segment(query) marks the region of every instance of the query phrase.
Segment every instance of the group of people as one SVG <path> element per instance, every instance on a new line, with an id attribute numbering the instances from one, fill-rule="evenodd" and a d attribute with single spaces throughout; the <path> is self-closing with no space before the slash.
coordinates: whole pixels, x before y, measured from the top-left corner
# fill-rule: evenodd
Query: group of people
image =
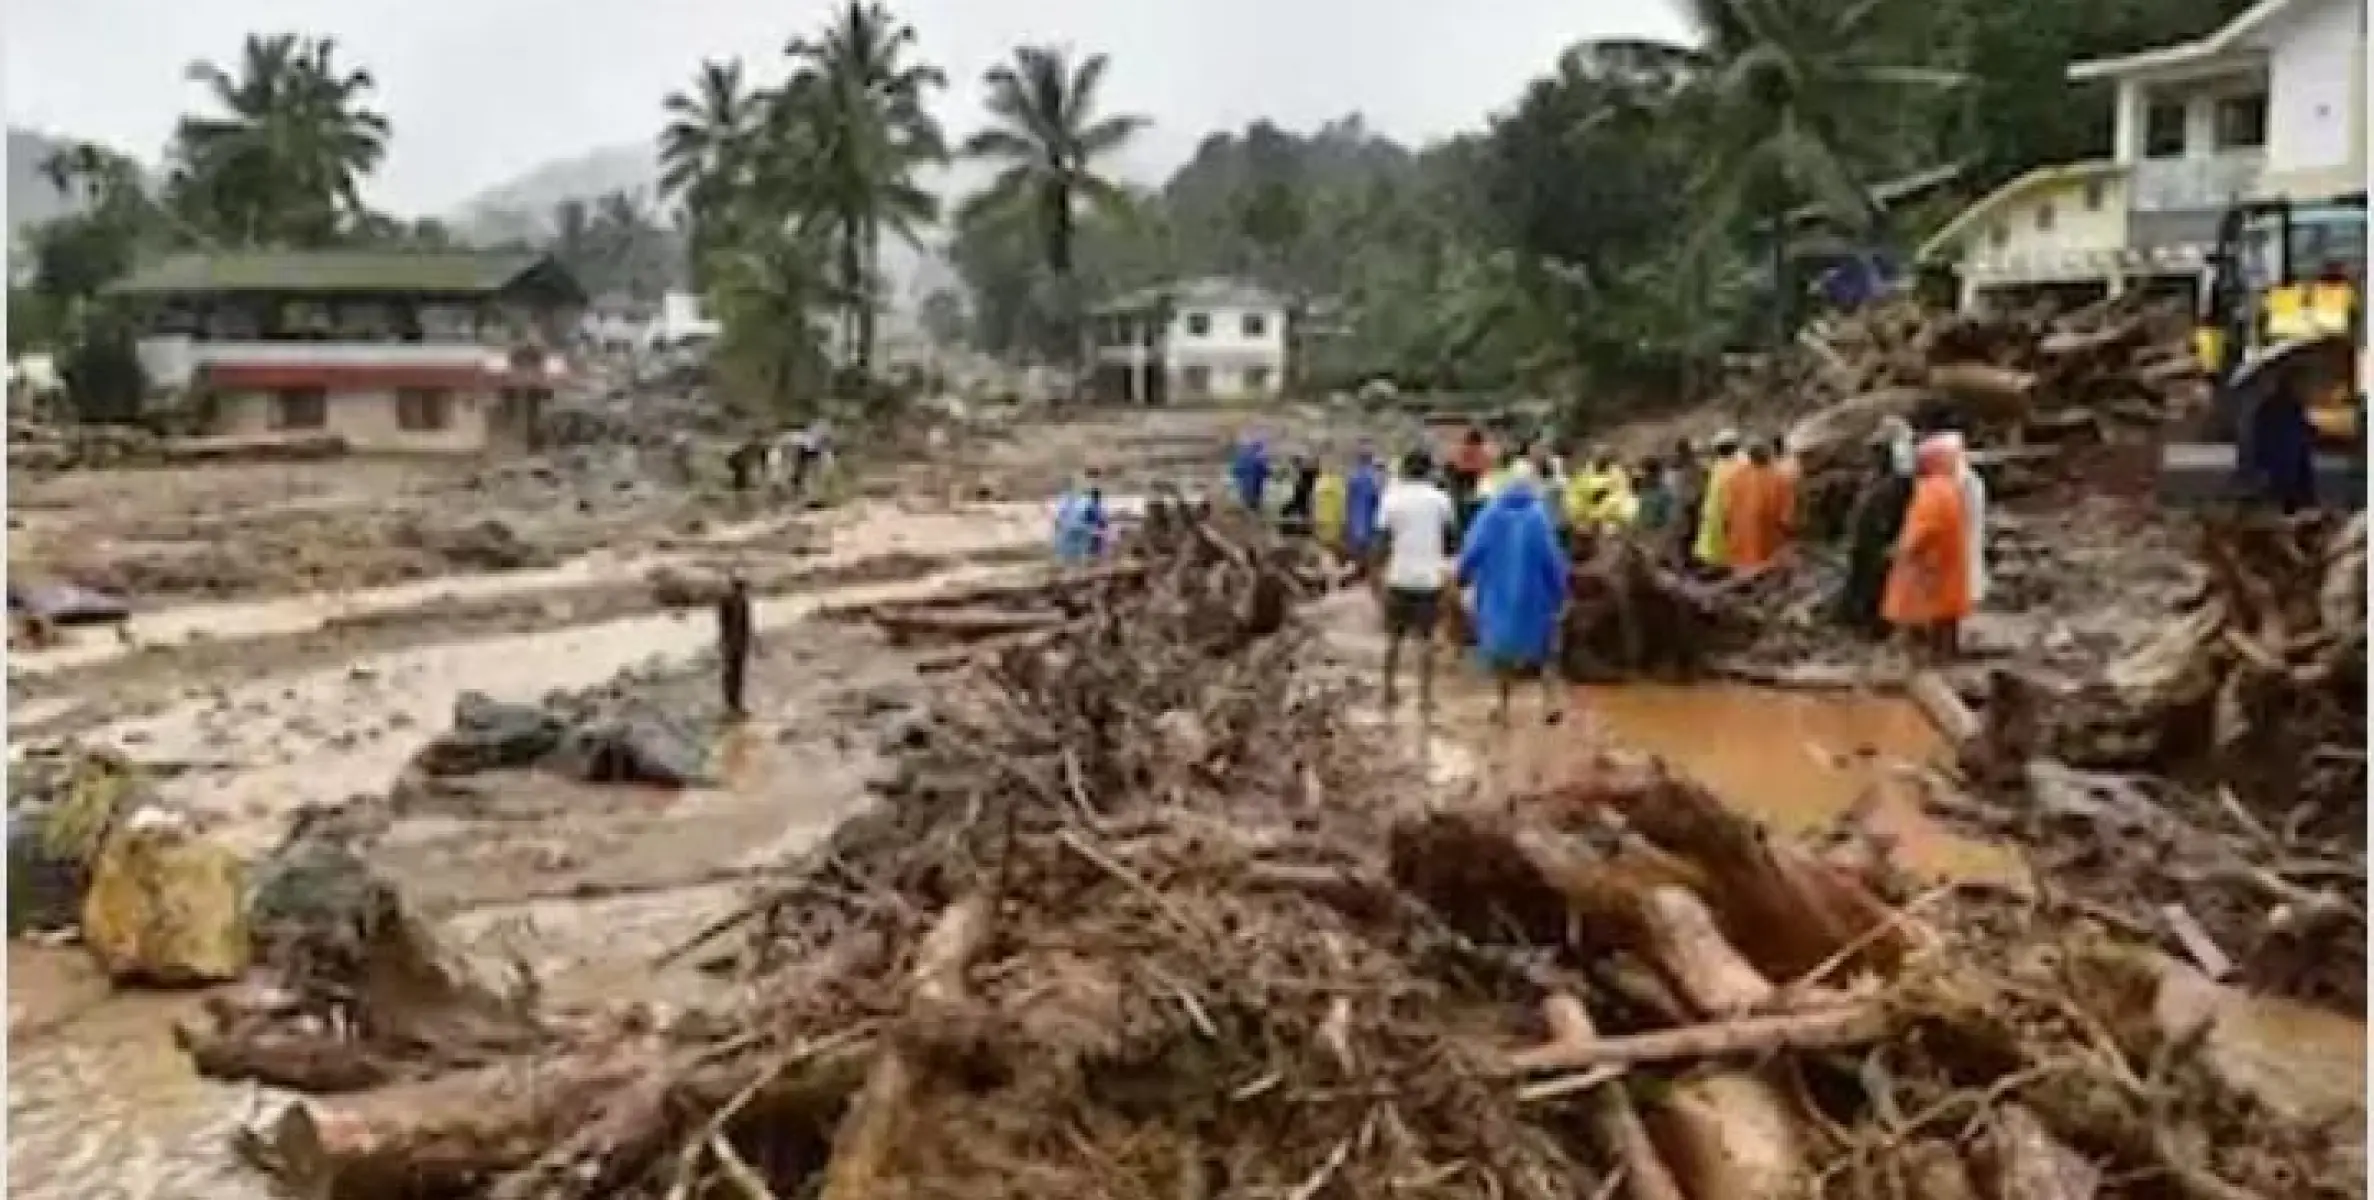
<path id="1" fill-rule="evenodd" d="M 753 487 L 763 483 L 769 490 L 796 500 L 805 498 L 809 485 L 820 479 L 830 463 L 833 445 L 829 424 L 820 418 L 803 427 L 768 437 L 755 435 L 736 445 L 726 457 L 731 487 L 737 496 L 746 495 Z"/>
<path id="2" fill-rule="evenodd" d="M 1960 433 L 1940 432 L 1918 440 L 1908 422 L 1891 418 L 1871 440 L 1871 469 L 1848 520 L 1848 576 L 1839 598 L 1839 617 L 1845 624 L 1872 634 L 1897 631 L 1917 656 L 1940 660 L 1955 652 L 1961 625 L 1984 598 L 1987 585 L 1985 546 L 1987 493 Z"/>

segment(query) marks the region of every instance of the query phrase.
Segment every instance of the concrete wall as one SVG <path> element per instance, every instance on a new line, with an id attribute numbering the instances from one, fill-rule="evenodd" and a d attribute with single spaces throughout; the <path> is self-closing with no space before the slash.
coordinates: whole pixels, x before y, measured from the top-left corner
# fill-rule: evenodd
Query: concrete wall
<path id="1" fill-rule="evenodd" d="M 1169 371 L 1170 396 L 1182 400 L 1209 397 L 1237 399 L 1271 397 L 1282 393 L 1287 363 L 1287 315 L 1282 308 L 1200 305 L 1182 302 L 1164 333 L 1164 354 Z M 1247 319 L 1258 320 L 1259 332 L 1247 332 Z M 1195 331 L 1199 314 L 1207 322 L 1202 333 Z M 1192 385 L 1199 376 L 1208 384 L 1202 389 Z"/>
<path id="2" fill-rule="evenodd" d="M 2367 165 L 2365 69 L 2366 5 L 2340 0 L 2295 5 L 2267 34 L 2271 65 L 2268 154 L 2259 190 L 2261 195 L 2316 199 L 2364 189 Z"/>
<path id="3" fill-rule="evenodd" d="M 1962 236 L 1955 260 L 1962 279 L 1964 308 L 1975 308 L 1982 293 L 2002 288 L 2039 284 L 2094 281 L 2108 285 L 2118 274 L 2118 257 L 2128 237 L 2128 197 L 2124 180 L 2113 173 L 2084 178 L 2048 181 L 2003 199 Z"/>
<path id="4" fill-rule="evenodd" d="M 327 399 L 324 431 L 341 435 L 354 450 L 367 452 L 442 453 L 477 453 L 489 448 L 490 421 L 496 404 L 495 398 L 464 392 L 452 393 L 448 427 L 433 431 L 411 431 L 399 426 L 397 394 L 391 391 L 332 392 Z M 298 432 L 276 427 L 277 393 L 268 392 L 230 392 L 217 395 L 216 433 L 233 436 L 258 436 Z"/>

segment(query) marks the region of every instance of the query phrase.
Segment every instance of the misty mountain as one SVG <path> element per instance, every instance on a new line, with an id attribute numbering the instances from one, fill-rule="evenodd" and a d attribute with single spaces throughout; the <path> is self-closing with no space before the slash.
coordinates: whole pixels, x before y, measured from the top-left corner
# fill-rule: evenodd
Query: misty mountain
<path id="1" fill-rule="evenodd" d="M 590 200 L 613 191 L 640 195 L 656 209 L 659 171 L 655 149 L 648 143 L 630 143 L 601 148 L 539 165 L 515 179 L 491 188 L 463 203 L 447 220 L 467 240 L 490 242 L 521 238 L 536 240 L 550 234 L 554 210 L 567 199 Z M 926 246 L 919 250 L 894 237 L 884 242 L 883 267 L 895 311 L 911 314 L 932 290 L 958 287 L 958 280 L 941 253 L 939 231 L 924 231 Z M 986 185 L 993 172 L 977 164 L 962 162 L 925 176 L 925 186 L 935 191 L 949 207 L 970 190 Z"/>

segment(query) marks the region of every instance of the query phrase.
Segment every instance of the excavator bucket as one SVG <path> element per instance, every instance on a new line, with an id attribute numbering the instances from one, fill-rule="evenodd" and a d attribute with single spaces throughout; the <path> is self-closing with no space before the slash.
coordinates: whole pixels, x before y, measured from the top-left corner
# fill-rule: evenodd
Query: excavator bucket
<path id="1" fill-rule="evenodd" d="M 2315 493 L 2318 506 L 2345 511 L 2361 511 L 2366 505 L 2365 442 L 2357 403 L 2356 354 L 2347 337 L 2323 336 L 2284 343 L 2244 365 L 2220 388 L 2206 427 L 2194 437 L 2173 439 L 2163 446 L 2157 488 L 2162 502 L 2179 508 L 2250 502 L 2259 492 L 2241 463 L 2238 431 L 2247 427 L 2259 405 L 2286 392 L 2300 399 L 2315 435 Z"/>

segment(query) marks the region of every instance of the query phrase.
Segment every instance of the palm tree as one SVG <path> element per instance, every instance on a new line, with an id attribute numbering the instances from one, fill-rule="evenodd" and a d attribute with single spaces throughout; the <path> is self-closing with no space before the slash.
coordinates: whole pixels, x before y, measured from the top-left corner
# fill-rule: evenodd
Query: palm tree
<path id="1" fill-rule="evenodd" d="M 1857 237 L 1877 234 L 1882 217 L 1860 178 L 1876 124 L 1871 117 L 1905 101 L 1904 89 L 1935 91 L 1967 82 L 1959 73 L 1874 61 L 1882 49 L 1902 44 L 1890 34 L 1919 15 L 1912 0 L 1688 0 L 1681 6 L 1701 37 L 1697 47 L 1633 41 L 1600 42 L 1588 48 L 1599 65 L 1682 82 L 1672 95 L 1673 106 L 1690 114 L 1704 167 L 1692 188 L 1697 228 L 1691 239 L 1694 261 L 1717 239 L 1738 229 L 1742 217 L 1754 217 L 1769 235 L 1777 285 L 1785 256 L 1786 213 L 1800 200 L 1812 199 Z"/>
<path id="2" fill-rule="evenodd" d="M 822 250 L 817 236 L 794 227 L 776 227 L 721 254 L 716 262 L 717 308 L 725 331 L 717 354 L 733 385 L 762 414 L 778 420 L 798 415 L 801 399 L 812 395 L 828 368 L 812 314 L 838 300 L 821 264 Z"/>
<path id="3" fill-rule="evenodd" d="M 139 167 L 131 160 L 91 142 L 81 141 L 54 149 L 41 160 L 38 171 L 58 191 L 96 209 L 139 196 Z"/>
<path id="4" fill-rule="evenodd" d="M 725 241 L 728 208 L 737 200 L 762 111 L 761 97 L 747 87 L 740 61 L 704 61 L 691 89 L 670 94 L 662 104 L 669 119 L 659 138 L 659 193 L 663 199 L 681 198 L 685 214 L 692 272 L 697 285 L 706 278 L 706 261 Z"/>
<path id="5" fill-rule="evenodd" d="M 887 232 L 919 245 L 919 229 L 938 217 L 937 199 L 914 181 L 919 168 L 948 158 L 944 135 L 924 105 L 926 93 L 947 83 L 937 67 L 911 61 L 917 32 L 877 2 L 849 0 L 817 40 L 796 39 L 785 48 L 795 72 L 776 98 L 769 140 L 779 162 L 802 178 L 798 217 L 804 226 L 828 235 L 834 285 L 843 300 L 845 363 L 861 372 L 870 370 L 875 337 L 880 236 Z"/>
<path id="6" fill-rule="evenodd" d="M 1074 62 L 1058 47 L 1022 46 L 1015 50 L 1012 62 L 993 67 L 986 73 L 987 107 L 995 123 L 968 138 L 965 154 L 1004 165 L 987 190 L 967 203 L 981 216 L 1000 213 L 1029 222 L 1057 294 L 1058 325 L 1069 343 L 1069 357 L 1081 354 L 1081 305 L 1076 286 L 1074 251 L 1083 204 L 1122 218 L 1132 209 L 1124 189 L 1096 171 L 1097 160 L 1120 148 L 1149 123 L 1137 115 L 1099 115 L 1097 95 L 1110 64 L 1107 56 L 1098 52 Z"/>
<path id="7" fill-rule="evenodd" d="M 359 188 L 385 157 L 390 130 L 387 118 L 363 105 L 376 84 L 367 70 L 343 70 L 337 62 L 335 40 L 292 35 L 250 36 L 244 42 L 236 74 L 207 61 L 193 64 L 187 74 L 210 91 L 221 115 L 183 117 L 176 129 L 174 187 L 186 212 L 217 233 L 246 244 L 321 244 L 337 236 L 340 217 L 364 213 Z"/>

